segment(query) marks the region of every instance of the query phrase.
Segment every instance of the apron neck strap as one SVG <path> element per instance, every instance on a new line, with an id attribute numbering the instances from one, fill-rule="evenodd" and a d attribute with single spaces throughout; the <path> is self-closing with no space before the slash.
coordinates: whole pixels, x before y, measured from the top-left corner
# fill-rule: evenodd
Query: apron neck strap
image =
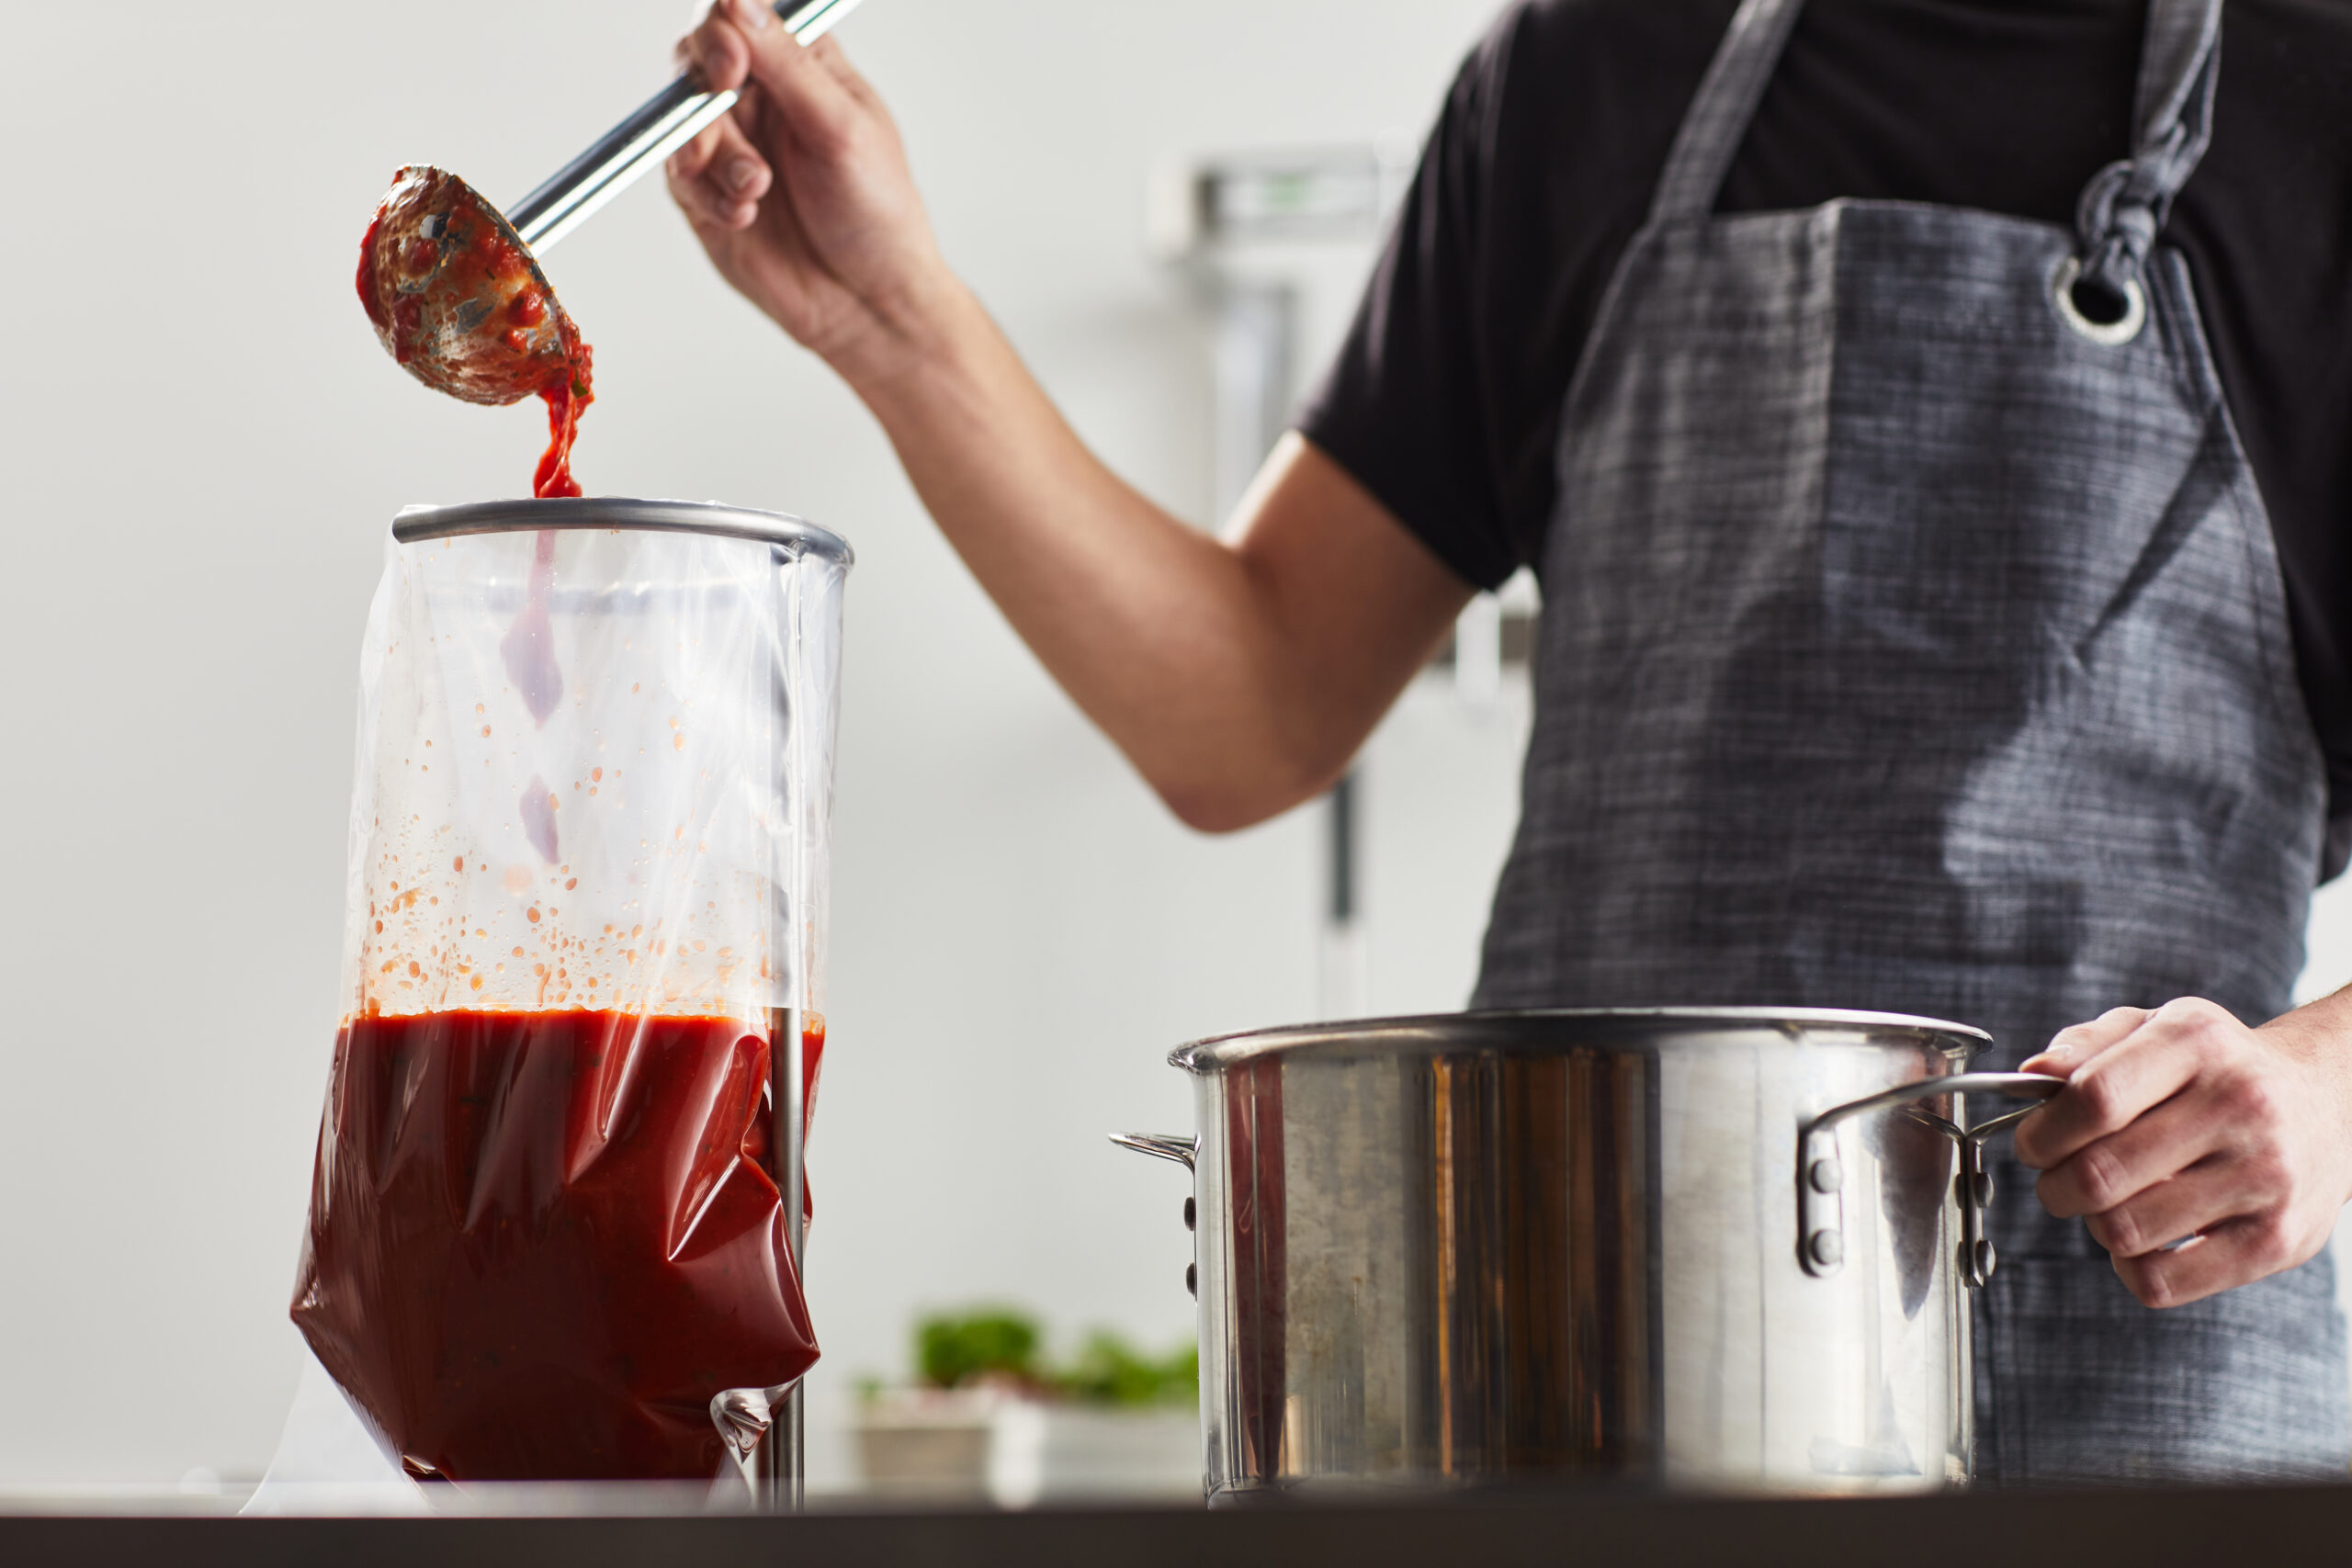
<path id="1" fill-rule="evenodd" d="M 1743 0 L 1679 129 L 1653 201 L 1648 221 L 1654 227 L 1678 220 L 1703 220 L 1713 211 L 1721 186 L 1780 60 L 1802 6 L 1802 0 Z"/>
<path id="2" fill-rule="evenodd" d="M 2139 274 L 2173 203 L 2209 148 L 2219 70 L 2222 0 L 2152 0 L 2137 87 L 2132 155 L 2105 167 L 2090 181 L 2078 204 L 2076 226 L 2083 254 L 2082 277 L 2118 293 Z"/>
<path id="3" fill-rule="evenodd" d="M 2092 179 L 2078 206 L 2077 229 L 2085 256 L 2083 276 L 2118 290 L 2139 272 L 2177 196 L 2210 145 L 2223 0 L 2151 0 L 2136 95 L 2132 155 L 2108 166 Z M 1743 0 L 1678 133 L 1650 209 L 1650 226 L 1707 218 L 1793 29 L 1804 0 Z"/>

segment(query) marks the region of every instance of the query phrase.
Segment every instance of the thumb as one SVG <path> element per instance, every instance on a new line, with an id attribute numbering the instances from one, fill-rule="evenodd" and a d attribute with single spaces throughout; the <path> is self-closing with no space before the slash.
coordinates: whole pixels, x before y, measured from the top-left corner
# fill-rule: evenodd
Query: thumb
<path id="1" fill-rule="evenodd" d="M 2018 1070 L 2069 1078 L 2089 1062 L 2129 1037 L 2151 1016 L 2148 1010 L 2126 1007 L 2114 1009 L 2094 1021 L 2061 1031 L 2041 1052 L 2021 1064 Z"/>
<path id="2" fill-rule="evenodd" d="M 749 75 L 793 142 L 820 156 L 843 146 L 866 111 L 866 107 L 842 79 L 776 21 L 761 0 L 724 0 L 741 16 L 750 49 Z M 753 13 L 766 19 L 764 27 L 750 21 Z"/>

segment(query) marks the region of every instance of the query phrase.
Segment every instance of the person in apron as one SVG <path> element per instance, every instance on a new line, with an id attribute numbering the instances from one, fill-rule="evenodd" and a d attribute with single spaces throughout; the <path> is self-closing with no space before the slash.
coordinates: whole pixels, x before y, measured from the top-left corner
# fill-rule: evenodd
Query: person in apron
<path id="1" fill-rule="evenodd" d="M 2326 778 L 2296 681 L 2278 557 L 2179 256 L 2154 241 L 2210 138 L 2221 0 L 2153 0 L 2129 157 L 2092 179 L 2074 230 L 1984 212 L 1882 200 L 1717 217 L 1715 197 L 1800 12 L 1802 0 L 1744 0 L 1674 142 L 1647 220 L 1619 263 L 1563 406 L 1521 827 L 1496 896 L 1476 1007 L 1715 1004 L 1878 1009 L 1967 1021 L 2001 1042 L 1996 1061 L 2075 1075 L 1995 1172 L 1999 1267 L 1977 1299 L 1979 1475 L 1999 1483 L 2342 1476 L 2352 1450 L 2344 1337 L 2324 1234 L 2352 1172 L 2340 1131 L 2282 1133 L 2281 1077 L 2202 1069 L 2262 1059 L 2243 1024 L 2287 1014 L 2321 855 Z M 1289 509 L 1218 543 L 1156 512 L 1087 457 L 936 257 L 880 103 L 830 43 L 804 53 L 729 0 L 687 42 L 711 81 L 755 84 L 749 104 L 673 161 L 671 185 L 722 273 L 844 374 L 882 420 L 936 518 L 1046 664 L 1188 820 L 1215 829 L 1259 819 L 1329 782 L 1468 594 L 1388 524 L 1341 526 L 1373 503 L 1294 442 L 1263 489 Z M 2302 1225 L 2243 1224 L 2246 1192 L 2210 1190 L 2209 1171 L 2294 1185 Z M 1238 756 L 1275 783 L 1232 784 Z"/>
<path id="2" fill-rule="evenodd" d="M 2291 671 L 2281 586 L 2266 515 L 2222 400 L 2183 265 L 2150 242 L 2207 143 L 2221 0 L 2154 0 L 2132 158 L 2095 177 L 2075 233 L 1993 214 L 1879 201 L 1715 219 L 1715 194 L 1798 12 L 1800 0 L 1753 0 L 1740 11 L 1671 152 L 1648 224 L 1622 262 L 1565 406 L 1521 825 L 1496 898 L 1477 1007 L 1696 1003 L 1857 1006 L 1973 1021 L 2001 1042 L 2001 1068 L 2120 1001 L 2202 998 L 2254 1021 L 2288 1012 L 2321 852 L 2323 767 Z M 2164 1313 L 2136 1302 L 2086 1229 L 2036 1202 L 2033 1178 L 2004 1149 L 1995 1174 L 2000 1265 L 1978 1301 L 1979 1472 L 1996 1480 L 2341 1474 L 2352 1444 L 2330 1258 Z"/>

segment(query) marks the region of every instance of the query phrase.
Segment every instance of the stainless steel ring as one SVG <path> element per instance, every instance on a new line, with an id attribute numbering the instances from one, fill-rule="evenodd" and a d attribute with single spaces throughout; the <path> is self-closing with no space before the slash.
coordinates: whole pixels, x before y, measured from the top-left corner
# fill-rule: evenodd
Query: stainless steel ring
<path id="1" fill-rule="evenodd" d="M 854 550 L 842 537 L 797 516 L 707 502 L 602 497 L 501 500 L 446 506 L 412 506 L 401 511 L 391 526 L 394 538 L 402 544 L 477 535 L 537 531 L 625 530 L 695 534 L 746 539 L 778 546 L 796 557 L 815 557 L 850 569 L 854 563 Z"/>

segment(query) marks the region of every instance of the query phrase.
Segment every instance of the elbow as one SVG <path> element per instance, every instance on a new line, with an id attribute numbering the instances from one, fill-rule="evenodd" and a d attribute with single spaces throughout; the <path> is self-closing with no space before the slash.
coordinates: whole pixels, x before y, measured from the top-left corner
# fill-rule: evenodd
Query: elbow
<path id="1" fill-rule="evenodd" d="M 1213 789 L 1162 789 L 1159 791 L 1161 799 L 1172 815 L 1185 827 L 1203 835 L 1222 836 L 1240 832 L 1272 818 L 1287 807 L 1261 805 L 1238 793 Z"/>
<path id="2" fill-rule="evenodd" d="M 1151 780 L 1154 789 L 1171 814 L 1187 828 L 1203 835 L 1226 836 L 1260 826 L 1329 791 L 1347 771 L 1345 761 L 1337 765 L 1271 768 L 1253 774 Z"/>

